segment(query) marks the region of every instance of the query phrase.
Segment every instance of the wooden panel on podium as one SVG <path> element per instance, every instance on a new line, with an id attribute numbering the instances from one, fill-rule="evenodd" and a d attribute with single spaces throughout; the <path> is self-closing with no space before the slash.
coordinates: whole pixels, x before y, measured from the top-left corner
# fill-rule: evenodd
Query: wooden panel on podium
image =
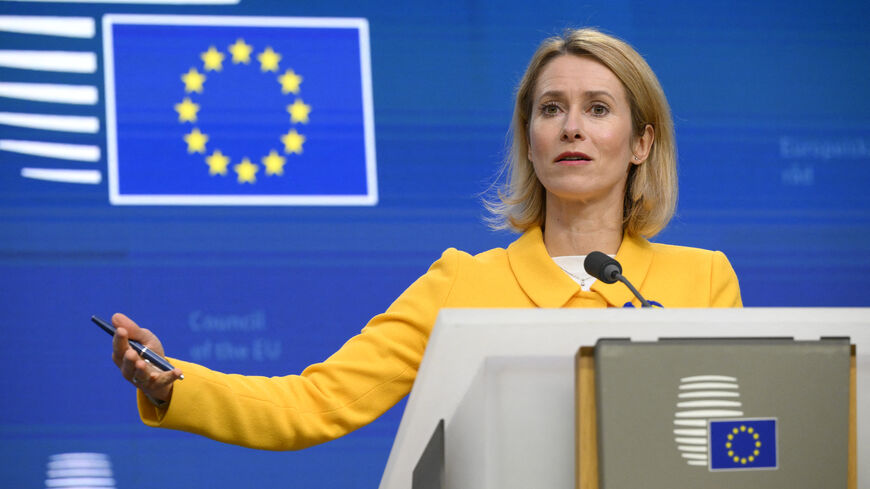
<path id="1" fill-rule="evenodd" d="M 848 489 L 857 489 L 857 409 L 857 381 L 856 358 L 856 345 L 851 345 L 850 366 L 850 388 L 849 411 L 849 451 L 847 483 Z"/>
<path id="2" fill-rule="evenodd" d="M 581 347 L 576 357 L 576 405 L 577 421 L 575 425 L 577 431 L 576 438 L 576 446 L 577 462 L 575 466 L 576 488 L 581 489 L 598 489 L 598 468 L 597 427 L 595 387 L 594 347 Z"/>
<path id="3" fill-rule="evenodd" d="M 577 461 L 575 467 L 575 488 L 580 489 L 599 489 L 597 425 L 595 386 L 595 368 L 594 347 L 580 347 L 576 357 L 576 394 L 575 398 L 577 419 L 575 424 L 576 430 L 576 447 Z M 856 346 L 852 344 L 850 363 L 849 431 L 848 438 L 847 489 L 857 489 L 857 405 Z"/>

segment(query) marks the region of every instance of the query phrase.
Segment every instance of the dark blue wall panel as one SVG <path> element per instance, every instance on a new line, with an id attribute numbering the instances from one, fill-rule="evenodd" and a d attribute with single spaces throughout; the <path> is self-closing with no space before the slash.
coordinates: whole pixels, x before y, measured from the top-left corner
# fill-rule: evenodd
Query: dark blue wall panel
<path id="1" fill-rule="evenodd" d="M 384 467 L 403 403 L 369 426 L 340 440 L 302 452 L 273 453 L 228 446 L 187 434 L 144 428 L 137 419 L 131 387 L 119 378 L 110 359 L 109 340 L 87 318 L 123 311 L 159 333 L 169 354 L 230 372 L 270 375 L 292 374 L 329 355 L 391 301 L 451 245 L 474 253 L 511 242 L 513 235 L 488 231 L 479 197 L 490 185 L 503 156 L 514 87 L 538 41 L 569 26 L 597 26 L 627 39 L 649 60 L 669 96 L 677 129 L 681 194 L 677 216 L 658 241 L 723 250 L 735 265 L 747 306 L 869 306 L 870 285 L 870 100 L 866 88 L 870 42 L 868 3 L 720 2 L 479 2 L 242 2 L 236 5 L 197 6 L 2 2 L 0 15 L 50 15 L 95 18 L 96 36 L 80 39 L 0 32 L 0 49 L 82 50 L 98 53 L 96 73 L 48 73 L 0 67 L 0 82 L 91 84 L 99 88 L 99 102 L 83 107 L 0 97 L 0 112 L 28 112 L 95 116 L 102 122 L 97 134 L 76 134 L 0 125 L 0 140 L 38 140 L 99 146 L 98 162 L 71 162 L 0 150 L 0 357 L 6 361 L 0 380 L 0 486 L 44 487 L 51 455 L 89 451 L 108 455 L 117 487 L 375 487 Z M 108 196 L 101 18 L 107 13 L 360 17 L 369 19 L 379 202 L 376 206 L 301 207 L 111 206 Z M 23 167 L 96 169 L 104 176 L 99 184 L 58 183 L 21 177 Z"/>

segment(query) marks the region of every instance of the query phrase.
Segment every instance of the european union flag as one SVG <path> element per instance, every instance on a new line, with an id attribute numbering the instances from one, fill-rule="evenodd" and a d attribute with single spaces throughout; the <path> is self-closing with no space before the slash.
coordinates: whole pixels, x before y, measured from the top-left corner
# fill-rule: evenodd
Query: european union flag
<path id="1" fill-rule="evenodd" d="M 709 421 L 709 440 L 710 470 L 759 469 L 777 469 L 777 422 L 775 418 L 749 418 L 747 419 L 713 420 Z"/>
<path id="2" fill-rule="evenodd" d="M 375 205 L 377 193 L 367 21 L 363 19 L 132 15 L 106 15 L 103 20 L 110 200 L 114 204 L 195 205 L 199 204 L 310 205 Z"/>

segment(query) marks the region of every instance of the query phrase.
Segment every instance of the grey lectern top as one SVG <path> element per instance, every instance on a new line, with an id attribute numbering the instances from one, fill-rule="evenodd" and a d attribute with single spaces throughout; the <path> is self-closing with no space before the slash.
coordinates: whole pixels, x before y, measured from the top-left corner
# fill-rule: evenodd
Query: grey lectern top
<path id="1" fill-rule="evenodd" d="M 596 346 L 595 359 L 599 449 L 599 478 L 600 489 L 699 487 L 713 489 L 743 487 L 778 489 L 845 488 L 847 483 L 850 345 L 848 339 L 823 339 L 819 341 L 756 339 L 693 339 L 646 342 L 601 339 Z"/>

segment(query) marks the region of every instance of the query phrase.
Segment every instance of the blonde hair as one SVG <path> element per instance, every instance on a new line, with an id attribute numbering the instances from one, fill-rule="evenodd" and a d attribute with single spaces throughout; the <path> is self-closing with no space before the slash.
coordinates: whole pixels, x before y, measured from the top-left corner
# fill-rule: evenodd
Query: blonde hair
<path id="1" fill-rule="evenodd" d="M 484 205 L 494 215 L 488 220 L 494 229 L 511 229 L 522 232 L 534 226 L 543 226 L 546 214 L 545 190 L 536 175 L 528 155 L 528 131 L 536 82 L 544 67 L 556 57 L 567 55 L 588 56 L 607 66 L 623 84 L 631 110 L 633 138 L 641 136 L 646 126 L 651 125 L 654 130 L 654 141 L 647 160 L 639 165 L 631 164 L 626 185 L 623 214 L 623 230 L 631 235 L 652 237 L 667 225 L 674 213 L 677 197 L 676 149 L 670 110 L 666 98 L 657 78 L 647 63 L 632 47 L 623 41 L 590 28 L 566 31 L 563 35 L 546 39 L 537 50 L 517 88 L 510 140 L 510 150 L 500 174 L 507 173 L 507 182 L 497 191 L 497 199 L 484 201 Z"/>

